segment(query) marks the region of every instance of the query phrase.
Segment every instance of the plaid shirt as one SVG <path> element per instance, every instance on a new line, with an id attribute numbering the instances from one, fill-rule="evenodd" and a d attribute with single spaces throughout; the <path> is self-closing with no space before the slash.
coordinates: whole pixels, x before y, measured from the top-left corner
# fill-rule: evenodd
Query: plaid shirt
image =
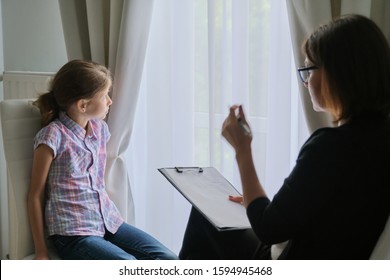
<path id="1" fill-rule="evenodd" d="M 35 150 L 40 144 L 45 144 L 53 150 L 54 156 L 49 172 L 46 184 L 46 194 L 45 219 L 50 235 L 92 235 L 103 236 L 106 229 L 114 234 L 123 222 L 118 210 L 105 191 L 104 182 L 104 176 L 106 157 L 106 144 L 110 136 L 107 124 L 101 120 L 90 120 L 86 131 L 64 113 L 60 113 L 60 117 L 40 130 L 33 141 Z"/>

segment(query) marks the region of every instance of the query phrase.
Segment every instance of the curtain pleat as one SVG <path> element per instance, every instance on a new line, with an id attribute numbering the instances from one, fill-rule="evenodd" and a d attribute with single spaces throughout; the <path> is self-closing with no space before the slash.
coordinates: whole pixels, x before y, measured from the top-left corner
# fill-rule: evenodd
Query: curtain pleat
<path id="1" fill-rule="evenodd" d="M 371 0 L 371 17 L 378 25 L 382 30 L 386 37 L 389 43 L 390 41 L 390 1 L 386 0 Z"/>
<path id="2" fill-rule="evenodd" d="M 331 0 L 331 6 L 332 18 L 336 18 L 340 16 L 341 14 L 341 0 Z"/>
<path id="3" fill-rule="evenodd" d="M 86 2 L 82 0 L 59 0 L 59 4 L 64 35 L 68 59 L 71 60 L 76 58 L 91 59 L 91 54 L 89 38 L 89 31 L 87 18 L 86 14 L 87 14 Z"/>
<path id="4" fill-rule="evenodd" d="M 86 15 L 88 30 L 89 40 L 90 44 L 89 46 L 91 54 L 91 59 L 96 62 L 108 66 L 108 45 L 109 41 L 108 34 L 110 22 L 109 23 L 110 15 L 110 11 L 109 6 L 111 1 L 107 0 L 86 0 Z M 120 17 L 120 13 L 118 16 Z"/>
<path id="5" fill-rule="evenodd" d="M 153 0 L 135 0 L 124 2 L 122 19 L 117 51 L 115 69 L 115 77 L 112 96 L 113 102 L 108 119 L 108 123 L 112 135 L 107 147 L 107 154 L 106 179 L 108 191 L 115 200 L 117 206 L 128 222 L 134 223 L 134 205 L 127 165 L 125 158 L 125 153 L 128 149 L 133 128 L 141 81 L 143 70 L 153 6 Z"/>

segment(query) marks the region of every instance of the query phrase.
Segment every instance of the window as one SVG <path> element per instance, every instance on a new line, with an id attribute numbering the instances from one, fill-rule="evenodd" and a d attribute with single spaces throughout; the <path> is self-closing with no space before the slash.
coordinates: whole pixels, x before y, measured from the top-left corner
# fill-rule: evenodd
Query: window
<path id="1" fill-rule="evenodd" d="M 167 0 L 155 2 L 142 84 L 128 158 L 130 162 L 130 173 L 136 209 L 136 225 L 157 237 L 177 253 L 180 248 L 190 208 L 189 204 L 158 172 L 156 168 L 174 166 L 214 166 L 240 191 L 240 180 L 233 151 L 220 134 L 222 124 L 228 113 L 229 106 L 242 103 L 254 136 L 252 147 L 258 175 L 271 197 L 278 189 L 294 163 L 300 144 L 300 132 L 306 133 L 300 114 L 296 72 L 292 60 L 292 50 L 285 1 L 281 0 L 199 0 L 193 1 Z"/>

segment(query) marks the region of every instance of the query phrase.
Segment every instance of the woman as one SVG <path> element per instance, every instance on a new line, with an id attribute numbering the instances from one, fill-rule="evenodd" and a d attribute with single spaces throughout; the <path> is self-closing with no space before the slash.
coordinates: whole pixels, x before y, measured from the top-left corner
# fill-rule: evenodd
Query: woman
<path id="1" fill-rule="evenodd" d="M 180 255 L 181 258 L 209 258 L 232 259 L 269 258 L 270 245 L 289 241 L 279 258 L 285 259 L 368 259 L 387 221 L 390 210 L 390 47 L 383 34 L 373 21 L 360 15 L 347 15 L 321 26 L 309 36 L 302 46 L 306 57 L 305 66 L 298 69 L 303 82 L 308 89 L 315 110 L 329 112 L 333 117 L 337 127 L 320 129 L 314 132 L 302 147 L 295 166 L 274 198 L 270 200 L 258 178 L 254 167 L 251 149 L 251 135 L 245 134 L 238 122 L 246 122 L 242 106 L 233 106 L 223 125 L 222 134 L 235 150 L 243 188 L 243 202 L 253 229 L 231 233 L 218 233 L 194 209 L 191 214 Z M 231 198 L 237 202 L 241 198 Z"/>

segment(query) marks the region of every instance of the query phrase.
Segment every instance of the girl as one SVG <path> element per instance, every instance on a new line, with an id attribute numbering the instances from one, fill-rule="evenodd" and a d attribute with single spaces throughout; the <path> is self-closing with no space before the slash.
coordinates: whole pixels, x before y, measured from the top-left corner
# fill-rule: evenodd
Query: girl
<path id="1" fill-rule="evenodd" d="M 118 210 L 105 191 L 104 176 L 106 157 L 106 144 L 110 136 L 107 125 L 103 120 L 106 116 L 112 101 L 108 94 L 112 84 L 111 74 L 105 67 L 96 63 L 78 60 L 73 60 L 64 65 L 54 77 L 50 91 L 40 96 L 34 103 L 41 111 L 43 128 L 38 132 L 34 140 L 34 153 L 31 184 L 28 199 L 29 216 L 34 240 L 36 259 L 49 259 L 44 237 L 44 223 L 48 229 L 49 238 L 52 239 L 60 257 L 64 259 L 104 259 L 177 259 L 174 254 L 151 236 L 124 222 Z"/>
<path id="2" fill-rule="evenodd" d="M 222 134 L 234 148 L 243 188 L 243 200 L 252 229 L 243 231 L 219 233 L 194 209 L 191 214 L 180 255 L 181 258 L 206 258 L 235 259 L 270 258 L 269 250 L 271 244 L 289 242 L 279 257 L 285 259 L 368 259 L 388 219 L 390 208 L 390 49 L 382 32 L 370 19 L 357 15 L 348 15 L 320 27 L 304 42 L 303 49 L 306 56 L 305 66 L 298 69 L 303 82 L 308 89 L 315 110 L 328 112 L 332 114 L 338 127 L 320 129 L 314 132 L 301 149 L 294 168 L 271 202 L 257 176 L 254 166 L 251 148 L 252 138 L 243 132 L 238 120 L 245 122 L 245 116 L 241 107 L 233 106 L 223 125 Z M 234 196 L 234 201 L 243 201 Z"/>

